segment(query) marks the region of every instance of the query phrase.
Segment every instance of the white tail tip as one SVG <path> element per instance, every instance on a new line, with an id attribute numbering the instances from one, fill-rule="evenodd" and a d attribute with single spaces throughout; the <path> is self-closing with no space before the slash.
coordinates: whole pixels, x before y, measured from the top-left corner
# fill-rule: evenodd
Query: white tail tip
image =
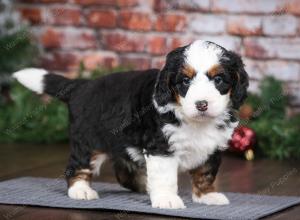
<path id="1" fill-rule="evenodd" d="M 47 71 L 43 69 L 33 68 L 28 68 L 21 70 L 14 73 L 13 76 L 16 79 L 22 84 L 29 89 L 39 94 L 42 94 L 44 90 L 44 85 L 43 81 L 44 75 L 46 75 L 48 73 Z"/>

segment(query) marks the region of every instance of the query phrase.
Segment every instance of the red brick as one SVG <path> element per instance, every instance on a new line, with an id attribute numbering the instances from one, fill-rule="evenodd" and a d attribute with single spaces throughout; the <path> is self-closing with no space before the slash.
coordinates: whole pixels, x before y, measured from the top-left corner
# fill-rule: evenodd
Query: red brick
<path id="1" fill-rule="evenodd" d="M 173 37 L 172 39 L 171 37 L 170 50 L 180 47 L 184 46 L 191 43 L 193 40 L 189 37 Z"/>
<path id="2" fill-rule="evenodd" d="M 155 55 L 159 55 L 166 54 L 168 52 L 167 45 L 167 41 L 166 37 L 156 36 L 152 36 L 154 37 L 150 37 L 148 44 L 148 52 Z"/>
<path id="3" fill-rule="evenodd" d="M 24 3 L 64 3 L 68 1 L 66 0 L 19 0 L 19 2 Z"/>
<path id="4" fill-rule="evenodd" d="M 57 52 L 53 52 L 50 54 L 44 54 L 41 60 L 41 63 L 43 67 L 49 70 L 59 70 L 63 71 L 70 70 L 74 70 L 78 68 L 80 63 L 80 57 L 78 53 L 72 52 L 59 52 L 55 51 Z"/>
<path id="5" fill-rule="evenodd" d="M 124 28 L 132 30 L 139 30 L 143 31 L 147 30 L 151 30 L 152 26 L 152 24 L 149 13 L 138 12 L 128 11 L 122 11 L 120 14 L 120 25 L 123 29 Z"/>
<path id="6" fill-rule="evenodd" d="M 256 80 L 260 80 L 264 78 L 265 76 L 266 71 L 265 70 L 265 61 L 254 60 L 245 58 L 244 57 L 243 61 L 245 65 L 245 70 L 246 70 L 248 74 L 250 79 Z"/>
<path id="7" fill-rule="evenodd" d="M 21 14 L 22 18 L 27 20 L 30 21 L 31 24 L 38 24 L 42 23 L 42 14 L 41 9 L 37 8 L 20 8 L 19 10 Z"/>
<path id="8" fill-rule="evenodd" d="M 225 36 L 207 35 L 201 35 L 201 36 L 196 38 L 196 39 L 200 39 L 209 41 L 214 42 L 220 45 L 229 50 L 234 50 L 232 51 L 240 52 L 241 48 L 241 39 L 240 37 L 232 36 Z M 194 38 L 193 40 L 195 40 Z"/>
<path id="9" fill-rule="evenodd" d="M 116 0 L 74 0 L 75 2 L 75 3 L 87 6 L 92 5 L 96 5 L 111 6 L 115 6 L 116 4 Z"/>
<path id="10" fill-rule="evenodd" d="M 42 33 L 41 37 L 41 41 L 42 45 L 46 48 L 57 48 L 61 46 L 63 37 L 61 33 L 51 28 L 48 29 Z"/>
<path id="11" fill-rule="evenodd" d="M 162 57 L 156 57 L 152 59 L 152 61 L 151 68 L 155 68 L 162 69 L 165 64 L 166 57 L 164 56 Z"/>
<path id="12" fill-rule="evenodd" d="M 150 65 L 150 60 L 152 60 L 148 57 L 134 56 L 130 56 L 126 55 L 128 56 L 121 56 L 120 59 L 120 65 L 123 66 L 136 69 L 149 69 L 151 64 Z"/>
<path id="13" fill-rule="evenodd" d="M 296 60 L 300 60 L 300 38 L 247 38 L 244 40 L 245 54 L 245 55 L 250 57 L 257 58 L 268 58 L 268 59 L 272 58 L 287 59 Z"/>
<path id="14" fill-rule="evenodd" d="M 95 35 L 93 31 L 88 31 L 74 30 L 72 34 L 72 31 L 71 33 L 66 35 L 65 41 L 66 47 L 72 48 L 85 49 L 96 48 L 97 46 L 97 40 Z M 66 42 L 69 42 L 68 45 Z"/>
<path id="15" fill-rule="evenodd" d="M 262 22 L 260 18 L 259 17 L 243 16 L 233 16 L 228 19 L 227 29 L 228 33 L 235 35 L 247 36 L 248 35 L 261 35 L 262 33 Z"/>
<path id="16" fill-rule="evenodd" d="M 223 12 L 242 13 L 246 13 L 257 14 L 268 13 L 270 14 L 281 13 L 285 11 L 286 5 L 285 7 L 286 1 L 282 0 L 263 0 L 265 1 L 257 0 L 231 0 L 230 3 L 226 0 L 212 0 L 211 9 L 214 12 Z"/>
<path id="17" fill-rule="evenodd" d="M 209 11 L 210 4 L 209 0 L 203 0 L 199 1 L 191 0 L 154 0 L 154 4 L 153 5 L 155 10 L 159 12 L 164 11 L 175 10 L 194 11 L 201 11 L 199 12 Z"/>
<path id="18" fill-rule="evenodd" d="M 265 69 L 262 71 L 265 71 L 266 75 L 275 77 L 276 78 L 283 81 L 298 82 L 299 82 L 300 78 L 300 67 L 299 63 L 295 62 L 285 61 L 264 61 L 265 65 Z"/>
<path id="19" fill-rule="evenodd" d="M 89 13 L 87 18 L 88 20 L 89 25 L 93 27 L 112 28 L 116 26 L 116 23 L 117 19 L 115 11 L 111 10 L 94 10 Z"/>
<path id="20" fill-rule="evenodd" d="M 110 50 L 122 52 L 144 52 L 145 50 L 146 41 L 145 40 L 145 36 L 134 34 L 111 33 L 103 33 L 102 36 L 102 44 L 105 45 L 105 48 Z"/>
<path id="21" fill-rule="evenodd" d="M 299 15 L 300 15 L 300 4 L 299 0 L 290 0 L 286 2 L 286 7 L 285 5 L 287 12 L 288 12 L 292 14 Z"/>
<path id="22" fill-rule="evenodd" d="M 138 0 L 117 0 L 117 3 L 119 7 L 128 7 L 137 6 L 139 2 Z"/>
<path id="23" fill-rule="evenodd" d="M 250 78 L 253 79 L 257 80 L 261 80 L 266 76 L 272 76 L 282 81 L 292 81 L 296 82 L 300 80 L 300 64 L 296 62 L 291 61 L 269 60 L 261 60 L 243 59 L 245 66 L 245 68 L 248 73 Z"/>
<path id="24" fill-rule="evenodd" d="M 172 38 L 171 41 L 171 49 L 175 49 L 175 48 L 183 46 L 183 42 L 182 41 L 180 38 L 174 37 L 176 38 Z"/>
<path id="25" fill-rule="evenodd" d="M 252 58 L 258 58 L 267 57 L 267 52 L 264 47 L 263 47 L 257 43 L 254 39 L 246 39 L 244 42 L 245 51 L 245 55 Z"/>
<path id="26" fill-rule="evenodd" d="M 45 23 L 49 24 L 60 25 L 79 25 L 81 22 L 81 11 L 80 9 L 76 9 L 66 8 L 61 7 L 59 8 L 53 8 L 49 9 L 44 17 L 45 21 Z"/>
<path id="27" fill-rule="evenodd" d="M 190 30 L 197 33 L 203 33 L 216 34 L 220 34 L 225 32 L 226 26 L 225 21 L 226 23 L 226 19 L 224 16 L 218 15 L 195 15 L 190 18 L 190 22 L 188 23 L 190 28 L 188 29 Z"/>
<path id="28" fill-rule="evenodd" d="M 100 67 L 112 68 L 118 66 L 118 60 L 116 56 L 112 54 L 108 54 L 104 52 L 100 52 L 98 51 L 96 52 L 89 52 L 83 55 L 83 56 L 81 59 L 84 65 L 87 70 L 93 70 Z"/>
<path id="29" fill-rule="evenodd" d="M 294 16 L 288 15 L 279 15 L 275 16 L 268 16 L 263 18 L 263 31 L 265 35 L 276 36 L 293 36 L 297 34 L 298 25 L 298 21 Z"/>
<path id="30" fill-rule="evenodd" d="M 182 15 L 170 14 L 166 14 L 162 15 L 159 15 L 157 18 L 156 22 L 156 26 L 155 26 L 157 31 L 168 31 L 170 32 L 183 31 L 186 24 L 186 17 Z"/>
<path id="31" fill-rule="evenodd" d="M 73 48 L 78 49 L 87 49 L 96 48 L 97 46 L 97 41 L 94 32 L 89 30 L 85 30 L 69 28 L 62 29 L 50 28 L 46 28 L 41 35 L 41 42 L 45 48 L 62 48 L 69 49 Z"/>

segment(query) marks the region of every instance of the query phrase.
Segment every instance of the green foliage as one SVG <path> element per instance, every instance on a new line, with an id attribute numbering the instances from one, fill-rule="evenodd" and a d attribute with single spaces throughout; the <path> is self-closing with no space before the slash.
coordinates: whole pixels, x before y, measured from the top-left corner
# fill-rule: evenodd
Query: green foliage
<path id="1" fill-rule="evenodd" d="M 30 91 L 18 84 L 12 86 L 13 88 L 11 92 L 14 103 L 0 107 L 0 113 L 1 117 L 0 124 L 0 143 L 18 142 L 39 143 L 52 143 L 66 141 L 67 139 L 67 118 L 68 120 L 67 110 L 64 104 L 56 100 L 52 101 L 48 104 L 43 103 L 38 96 L 37 96 Z"/>
<path id="2" fill-rule="evenodd" d="M 108 74 L 112 72 L 123 72 L 131 70 L 129 69 L 131 68 L 127 68 L 125 67 L 120 66 L 118 67 L 113 68 L 113 70 L 109 69 L 102 69 L 98 68 L 92 71 L 91 74 L 91 78 L 94 79 Z"/>
<path id="3" fill-rule="evenodd" d="M 28 32 L 24 28 L 23 30 L 19 30 L 13 33 L 4 35 L 0 37 L 0 107 L 5 106 L 8 101 L 9 94 L 10 84 L 12 80 L 10 74 L 25 67 L 32 66 L 35 62 L 38 57 L 38 49 L 31 40 Z"/>
<path id="4" fill-rule="evenodd" d="M 259 152 L 264 156 L 276 159 L 286 159 L 291 158 L 300 159 L 300 135 L 300 116 L 296 116 L 289 120 L 290 119 L 273 118 L 263 117 L 250 123 L 250 127 L 254 129 L 257 133 Z"/>
<path id="5" fill-rule="evenodd" d="M 35 62 L 33 57 L 37 57 L 38 52 L 37 48 L 30 39 L 29 33 L 24 29 L 12 34 L 0 37 L 0 76 L 4 74 L 9 74 L 24 67 L 32 65 Z"/>
<path id="6" fill-rule="evenodd" d="M 265 78 L 261 84 L 261 95 L 250 95 L 246 102 L 254 108 L 253 118 L 249 121 L 243 123 L 254 129 L 257 135 L 258 143 L 258 153 L 259 153 L 266 157 L 277 159 L 284 159 L 293 158 L 300 159 L 300 114 L 287 119 L 285 111 L 289 96 L 284 94 L 281 82 L 272 78 Z"/>

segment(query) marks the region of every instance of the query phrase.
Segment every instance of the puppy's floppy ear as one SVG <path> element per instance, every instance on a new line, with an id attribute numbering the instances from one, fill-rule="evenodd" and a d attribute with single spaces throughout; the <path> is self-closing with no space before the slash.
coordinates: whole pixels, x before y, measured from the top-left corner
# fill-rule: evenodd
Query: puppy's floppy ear
<path id="1" fill-rule="evenodd" d="M 184 47 L 179 47 L 168 53 L 166 60 L 165 66 L 163 68 L 160 72 L 157 80 L 155 89 L 154 94 L 154 98 L 159 106 L 163 106 L 173 101 L 175 102 L 174 93 L 172 89 L 172 84 L 174 84 L 174 81 L 176 74 L 180 69 L 184 62 L 185 56 L 184 58 L 184 53 L 186 46 Z"/>
<path id="2" fill-rule="evenodd" d="M 239 109 L 239 108 L 247 97 L 247 89 L 249 85 L 249 80 L 248 75 L 244 68 L 244 64 L 240 56 L 235 53 L 231 51 L 228 51 L 227 57 L 229 58 L 233 72 L 232 74 L 235 74 L 234 79 L 235 77 L 235 81 L 232 86 L 231 96 L 232 104 L 234 109 Z"/>
<path id="3" fill-rule="evenodd" d="M 154 94 L 154 98 L 158 105 L 160 106 L 164 106 L 168 104 L 172 99 L 172 94 L 170 86 L 170 75 L 168 72 L 166 67 L 164 67 L 160 72 L 157 80 L 155 89 Z"/>

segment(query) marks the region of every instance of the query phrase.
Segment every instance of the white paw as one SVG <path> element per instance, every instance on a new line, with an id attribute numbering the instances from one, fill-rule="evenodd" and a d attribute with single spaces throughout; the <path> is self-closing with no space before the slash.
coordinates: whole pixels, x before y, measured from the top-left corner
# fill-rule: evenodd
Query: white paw
<path id="1" fill-rule="evenodd" d="M 216 192 L 213 192 L 205 194 L 200 197 L 197 196 L 193 194 L 193 201 L 195 202 L 204 204 L 209 205 L 228 205 L 230 203 L 228 199 L 224 194 Z"/>
<path id="2" fill-rule="evenodd" d="M 73 199 L 80 200 L 89 200 L 98 199 L 99 197 L 97 192 L 91 188 L 87 182 L 85 181 L 76 181 L 68 190 L 68 196 Z"/>
<path id="3" fill-rule="evenodd" d="M 182 200 L 178 195 L 174 194 L 169 194 L 165 195 L 160 195 L 152 196 L 151 198 L 152 206 L 153 208 L 168 209 L 181 209 L 186 208 Z"/>

